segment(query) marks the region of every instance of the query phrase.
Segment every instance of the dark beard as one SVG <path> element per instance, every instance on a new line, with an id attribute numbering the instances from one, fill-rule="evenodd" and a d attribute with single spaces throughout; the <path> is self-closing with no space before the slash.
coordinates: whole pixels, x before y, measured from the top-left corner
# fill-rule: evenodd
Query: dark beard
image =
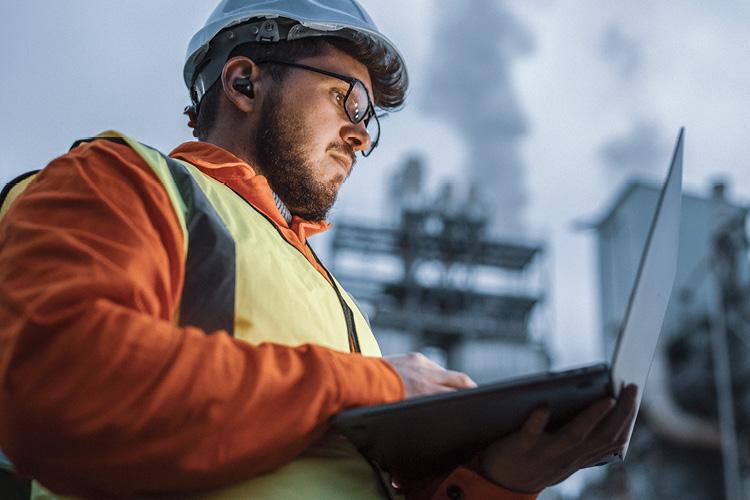
<path id="1" fill-rule="evenodd" d="M 336 201 L 338 186 L 335 180 L 328 183 L 321 182 L 314 176 L 314 168 L 307 157 L 303 147 L 307 143 L 305 130 L 298 116 L 292 112 L 286 114 L 282 111 L 281 92 L 273 91 L 264 102 L 261 109 L 260 122 L 256 137 L 256 156 L 260 170 L 266 177 L 272 189 L 287 206 L 293 214 L 311 221 L 324 220 Z"/>

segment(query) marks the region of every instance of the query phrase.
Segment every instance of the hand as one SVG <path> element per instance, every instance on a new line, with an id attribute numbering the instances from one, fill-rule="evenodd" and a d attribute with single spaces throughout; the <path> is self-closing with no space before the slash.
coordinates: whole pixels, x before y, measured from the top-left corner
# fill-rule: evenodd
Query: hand
<path id="1" fill-rule="evenodd" d="M 406 392 L 406 398 L 421 396 L 437 393 L 453 391 L 459 389 L 477 387 L 476 383 L 467 375 L 461 372 L 446 370 L 420 353 L 400 354 L 383 358 L 391 364 L 403 380 Z"/>
<path id="2" fill-rule="evenodd" d="M 508 435 L 492 444 L 483 452 L 480 460 L 482 472 L 488 479 L 509 489 L 521 492 L 537 492 L 550 485 L 559 483 L 581 468 L 596 463 L 609 456 L 622 450 L 626 443 L 629 429 L 635 414 L 636 385 L 629 385 L 621 393 L 617 403 L 611 398 L 596 402 L 576 416 L 572 421 L 553 433 L 544 432 L 550 415 L 547 409 L 534 410 L 518 432 Z"/>

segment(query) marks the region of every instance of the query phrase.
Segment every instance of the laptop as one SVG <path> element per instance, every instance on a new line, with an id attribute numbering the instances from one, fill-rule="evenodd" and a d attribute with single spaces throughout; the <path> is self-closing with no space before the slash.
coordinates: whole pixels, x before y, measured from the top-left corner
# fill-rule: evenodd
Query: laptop
<path id="1" fill-rule="evenodd" d="M 534 409 L 547 405 L 551 412 L 549 430 L 559 428 L 599 398 L 618 397 L 623 386 L 632 383 L 639 387 L 636 410 L 640 407 L 644 387 L 655 352 L 675 277 L 681 213 L 684 128 L 680 128 L 667 177 L 662 187 L 610 364 L 599 364 L 558 372 L 545 373 L 491 383 L 476 388 L 409 399 L 389 404 L 351 409 L 341 412 L 332 419 L 333 426 L 352 441 L 361 453 L 387 471 L 396 472 L 403 478 L 418 478 L 446 472 L 468 461 L 490 443 L 518 429 Z M 622 453 L 609 458 L 605 463 L 624 459 L 628 446 Z M 633 430 L 631 425 L 628 442 Z"/>

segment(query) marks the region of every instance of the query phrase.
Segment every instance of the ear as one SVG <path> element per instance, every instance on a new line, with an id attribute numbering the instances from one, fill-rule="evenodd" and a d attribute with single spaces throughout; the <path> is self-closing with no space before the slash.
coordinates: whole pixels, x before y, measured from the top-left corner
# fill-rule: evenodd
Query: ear
<path id="1" fill-rule="evenodd" d="M 223 89 L 228 100 L 240 111 L 246 113 L 250 113 L 257 109 L 257 99 L 258 91 L 260 87 L 259 68 L 251 59 L 241 56 L 236 56 L 227 61 L 223 68 L 221 78 Z M 241 90 L 243 86 L 234 84 L 239 80 L 250 81 L 253 91 L 248 93 Z"/>

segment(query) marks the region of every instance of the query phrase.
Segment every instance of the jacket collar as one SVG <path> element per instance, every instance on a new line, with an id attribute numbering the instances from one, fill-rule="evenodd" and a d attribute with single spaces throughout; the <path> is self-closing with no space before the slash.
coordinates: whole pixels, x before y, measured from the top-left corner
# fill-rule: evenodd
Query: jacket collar
<path id="1" fill-rule="evenodd" d="M 195 141 L 191 141 L 182 144 L 171 152 L 170 156 L 187 162 L 195 166 L 205 174 L 229 187 L 254 207 L 274 222 L 278 227 L 290 229 L 303 244 L 309 237 L 327 230 L 331 225 L 326 221 L 308 221 L 297 216 L 292 216 L 290 224 L 285 219 L 275 201 L 275 196 L 265 176 L 256 173 L 251 166 L 230 152 L 213 144 Z"/>

